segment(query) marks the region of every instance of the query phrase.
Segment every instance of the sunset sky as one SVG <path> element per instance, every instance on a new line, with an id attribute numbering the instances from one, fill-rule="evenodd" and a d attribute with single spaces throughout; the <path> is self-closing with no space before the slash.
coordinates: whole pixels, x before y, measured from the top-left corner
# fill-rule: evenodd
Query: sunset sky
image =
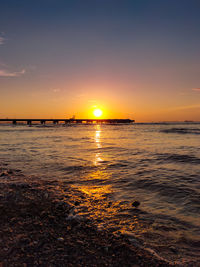
<path id="1" fill-rule="evenodd" d="M 17 118 L 68 118 L 75 114 L 77 118 L 91 118 L 94 107 L 102 109 L 104 118 L 131 118 L 139 122 L 187 120 L 200 120 L 200 0 L 70 0 L 0 0 L 0 118 L 12 117 Z"/>

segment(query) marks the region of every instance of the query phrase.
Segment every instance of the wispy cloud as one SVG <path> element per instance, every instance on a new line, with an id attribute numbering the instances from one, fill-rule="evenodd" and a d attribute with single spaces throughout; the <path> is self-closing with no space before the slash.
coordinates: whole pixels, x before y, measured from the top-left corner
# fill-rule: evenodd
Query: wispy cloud
<path id="1" fill-rule="evenodd" d="M 20 70 L 22 71 L 15 72 L 7 70 L 6 71 L 7 66 L 4 64 L 0 62 L 0 77 L 17 77 L 22 75 L 26 72 L 25 69 Z M 1 36 L 0 37 L 0 45 L 1 45 L 5 43 L 5 38 Z M 0 32 L 1 35 L 5 33 Z"/>
<path id="2" fill-rule="evenodd" d="M 96 103 L 98 101 L 91 99 L 87 101 L 90 103 Z"/>
<path id="3" fill-rule="evenodd" d="M 23 75 L 25 73 L 25 69 L 21 70 L 23 71 L 17 72 L 11 72 L 6 70 L 0 69 L 0 77 L 17 77 Z"/>
<path id="4" fill-rule="evenodd" d="M 61 89 L 60 88 L 56 88 L 52 90 L 54 91 L 52 92 L 57 93 L 61 91 Z"/>
<path id="5" fill-rule="evenodd" d="M 195 91 L 200 92 L 200 88 L 194 88 L 191 90 Z"/>
<path id="6" fill-rule="evenodd" d="M 200 104 L 196 104 L 192 105 L 184 106 L 175 107 L 171 110 L 186 110 L 195 109 L 199 109 L 200 108 Z"/>
<path id="7" fill-rule="evenodd" d="M 5 40 L 5 38 L 0 36 L 0 45 L 4 44 Z"/>

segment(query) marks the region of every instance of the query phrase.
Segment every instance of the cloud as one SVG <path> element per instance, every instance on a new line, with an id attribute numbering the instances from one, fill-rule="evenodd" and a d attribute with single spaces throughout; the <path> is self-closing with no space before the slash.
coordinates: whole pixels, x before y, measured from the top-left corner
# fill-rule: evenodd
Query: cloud
<path id="1" fill-rule="evenodd" d="M 195 91 L 200 92 L 200 88 L 194 88 L 191 90 Z"/>
<path id="2" fill-rule="evenodd" d="M 21 70 L 23 71 L 17 72 L 11 72 L 6 70 L 0 69 L 0 77 L 17 77 L 23 75 L 25 73 L 25 69 Z"/>
<path id="3" fill-rule="evenodd" d="M 17 72 L 13 72 L 5 69 L 6 67 L 6 65 L 0 62 L 0 77 L 17 77 L 22 75 L 26 72 L 25 69 L 20 70 L 22 71 Z M 0 37 L 0 45 L 4 44 L 5 42 L 5 38 L 1 36 Z M 0 34 L 4 34 L 2 33 L 0 33 Z"/>
<path id="4" fill-rule="evenodd" d="M 195 109 L 199 109 L 200 107 L 200 105 L 198 104 L 193 104 L 195 105 L 182 106 L 176 107 L 171 110 L 186 110 Z"/>
<path id="5" fill-rule="evenodd" d="M 5 38 L 4 38 L 0 36 L 0 45 L 4 44 Z"/>
<path id="6" fill-rule="evenodd" d="M 61 89 L 60 88 L 56 88 L 52 90 L 54 91 L 52 92 L 57 93 L 61 91 Z"/>
<path id="7" fill-rule="evenodd" d="M 96 103 L 98 101 L 91 99 L 87 101 L 90 103 Z"/>

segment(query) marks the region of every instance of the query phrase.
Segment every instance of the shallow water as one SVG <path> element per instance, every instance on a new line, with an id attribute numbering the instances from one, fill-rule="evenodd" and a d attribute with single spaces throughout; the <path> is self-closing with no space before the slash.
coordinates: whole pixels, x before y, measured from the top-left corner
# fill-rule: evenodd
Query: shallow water
<path id="1" fill-rule="evenodd" d="M 199 237 L 200 231 L 200 124 L 134 124 L 132 125 L 60 125 L 56 126 L 50 125 L 43 126 L 35 125 L 29 127 L 25 125 L 0 125 L 0 158 L 2 165 L 7 164 L 10 168 L 22 170 L 26 174 L 48 179 L 57 179 L 66 183 L 88 195 L 87 209 L 84 209 L 84 205 L 77 207 L 77 212 L 84 216 L 89 216 L 96 220 L 100 229 L 109 228 L 116 233 L 123 232 L 137 245 L 152 249 L 161 256 L 173 261 L 188 262 L 199 259 L 200 249 L 200 241 Z M 133 208 L 131 204 L 135 199 L 141 203 L 138 209 Z"/>

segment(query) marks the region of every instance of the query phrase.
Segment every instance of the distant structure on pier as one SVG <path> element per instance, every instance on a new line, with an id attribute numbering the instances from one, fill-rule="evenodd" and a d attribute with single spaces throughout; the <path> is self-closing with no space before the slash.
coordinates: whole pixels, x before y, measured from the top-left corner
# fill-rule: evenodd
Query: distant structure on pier
<path id="1" fill-rule="evenodd" d="M 71 120 L 75 120 L 75 115 L 74 115 L 69 119 Z"/>

